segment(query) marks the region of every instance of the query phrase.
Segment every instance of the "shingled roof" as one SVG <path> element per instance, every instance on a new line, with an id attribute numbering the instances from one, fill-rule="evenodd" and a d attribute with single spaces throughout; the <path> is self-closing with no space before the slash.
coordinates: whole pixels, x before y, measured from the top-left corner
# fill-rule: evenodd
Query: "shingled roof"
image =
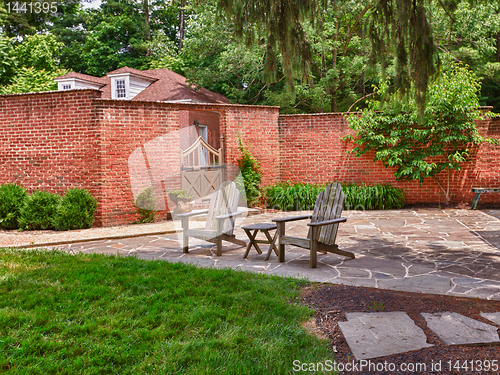
<path id="1" fill-rule="evenodd" d="M 187 82 L 186 78 L 168 69 L 145 70 L 143 71 L 128 67 L 123 67 L 108 73 L 105 77 L 96 77 L 80 73 L 71 73 L 55 78 L 57 79 L 74 78 L 104 85 L 100 88 L 103 98 L 111 98 L 111 81 L 110 76 L 117 74 L 129 73 L 140 77 L 141 78 L 154 81 L 151 84 L 133 98 L 132 101 L 158 101 L 167 102 L 188 101 L 207 103 L 229 103 L 229 101 L 225 96 L 195 85 L 190 86 Z"/>

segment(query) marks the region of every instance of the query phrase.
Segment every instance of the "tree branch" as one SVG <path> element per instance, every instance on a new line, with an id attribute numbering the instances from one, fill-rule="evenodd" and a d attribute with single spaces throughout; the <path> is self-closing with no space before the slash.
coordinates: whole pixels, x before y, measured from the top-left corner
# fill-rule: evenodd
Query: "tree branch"
<path id="1" fill-rule="evenodd" d="M 375 92 L 368 94 L 360 98 L 353 103 L 349 108 L 347 112 L 348 114 L 350 111 L 353 107 L 353 106 L 362 100 L 366 98 L 375 94 L 377 93 Z"/>

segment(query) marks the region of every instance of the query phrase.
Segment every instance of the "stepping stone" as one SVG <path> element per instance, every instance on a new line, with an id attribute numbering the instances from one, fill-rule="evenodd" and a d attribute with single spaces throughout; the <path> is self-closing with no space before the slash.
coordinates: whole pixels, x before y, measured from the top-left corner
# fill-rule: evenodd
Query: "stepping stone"
<path id="1" fill-rule="evenodd" d="M 481 311 L 480 315 L 485 318 L 499 325 L 500 325 L 500 312 L 492 313 L 482 313 Z"/>
<path id="2" fill-rule="evenodd" d="M 426 343 L 426 337 L 423 331 L 415 325 L 412 319 L 405 312 L 377 312 L 375 313 L 346 313 L 347 322 L 338 322 L 339 326 L 356 360 L 360 360 L 374 358 L 434 346 Z"/>
<path id="3" fill-rule="evenodd" d="M 500 343 L 496 327 L 492 326 L 453 312 L 443 312 L 441 313 L 421 313 L 427 322 L 428 327 L 442 340 L 448 345 L 483 345 Z"/>

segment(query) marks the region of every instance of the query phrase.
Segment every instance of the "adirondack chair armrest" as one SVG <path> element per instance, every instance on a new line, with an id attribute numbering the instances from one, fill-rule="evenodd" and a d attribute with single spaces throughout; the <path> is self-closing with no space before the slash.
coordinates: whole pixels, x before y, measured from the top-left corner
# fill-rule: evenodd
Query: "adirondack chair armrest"
<path id="1" fill-rule="evenodd" d="M 322 226 L 335 224 L 348 221 L 347 220 L 347 218 L 344 217 L 336 219 L 326 221 L 309 223 L 306 225 L 313 227 L 318 227 Z"/>
<path id="2" fill-rule="evenodd" d="M 237 216 L 243 214 L 243 212 L 233 212 L 235 213 L 225 214 L 227 215 L 222 215 L 215 217 L 215 219 L 220 220 L 222 220 Z"/>
<path id="3" fill-rule="evenodd" d="M 205 210 L 197 210 L 182 214 L 178 214 L 177 217 L 182 218 L 184 218 L 199 215 L 208 213 L 209 210 L 207 209 L 203 209 Z"/>
<path id="4" fill-rule="evenodd" d="M 295 221 L 300 220 L 311 219 L 312 215 L 300 215 L 302 216 L 297 216 L 293 217 L 283 218 L 274 219 L 271 221 L 276 222 L 282 222 Z"/>

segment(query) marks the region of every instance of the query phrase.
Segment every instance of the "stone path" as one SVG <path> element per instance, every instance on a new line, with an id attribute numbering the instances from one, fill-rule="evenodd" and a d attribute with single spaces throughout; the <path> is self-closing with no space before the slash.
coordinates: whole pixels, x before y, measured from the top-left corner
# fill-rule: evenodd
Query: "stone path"
<path id="1" fill-rule="evenodd" d="M 427 338 L 422 329 L 415 325 L 412 319 L 404 312 L 377 312 L 375 313 L 346 313 L 347 322 L 338 322 L 339 326 L 356 360 L 365 360 L 434 346 L 427 343 Z M 498 327 L 487 324 L 453 312 L 444 312 L 431 314 L 421 313 L 430 329 L 447 345 L 483 345 L 500 344 L 500 339 L 497 331 Z"/>
<path id="2" fill-rule="evenodd" d="M 421 314 L 425 319 L 429 328 L 447 345 L 469 345 L 492 344 L 498 344 L 500 341 L 497 331 L 498 328 L 453 312 L 444 312 L 442 313 L 423 313 Z"/>
<path id="3" fill-rule="evenodd" d="M 291 246 L 286 248 L 285 263 L 279 263 L 274 252 L 268 262 L 264 260 L 267 246 L 262 246 L 263 254 L 259 256 L 253 248 L 247 259 L 243 259 L 245 248 L 224 242 L 223 256 L 216 258 L 214 245 L 200 240 L 190 239 L 191 246 L 189 254 L 182 253 L 179 235 L 174 233 L 131 238 L 115 239 L 59 246 L 59 248 L 76 252 L 95 252 L 134 255 L 144 259 L 155 259 L 196 264 L 203 267 L 232 268 L 255 272 L 305 278 L 311 281 L 373 287 L 393 290 L 440 294 L 500 300 L 500 210 L 479 211 L 448 209 L 420 209 L 416 210 L 373 211 L 358 212 L 345 211 L 348 221 L 340 226 L 337 243 L 343 248 L 356 254 L 356 259 L 347 259 L 334 254 L 318 254 L 318 269 L 309 269 L 309 254 L 307 250 Z M 242 225 L 266 222 L 280 216 L 294 216 L 308 212 L 268 213 L 248 217 L 237 222 L 236 236 L 248 242 L 244 232 L 240 229 Z M 308 228 L 304 221 L 295 221 L 287 224 L 287 234 L 306 237 Z"/>
<path id="4" fill-rule="evenodd" d="M 415 325 L 412 319 L 405 312 L 378 312 L 374 313 L 346 313 L 347 322 L 338 322 L 339 326 L 353 354 L 357 360 L 368 359 L 420 349 L 434 346 L 426 342 L 427 338 L 422 329 Z"/>

